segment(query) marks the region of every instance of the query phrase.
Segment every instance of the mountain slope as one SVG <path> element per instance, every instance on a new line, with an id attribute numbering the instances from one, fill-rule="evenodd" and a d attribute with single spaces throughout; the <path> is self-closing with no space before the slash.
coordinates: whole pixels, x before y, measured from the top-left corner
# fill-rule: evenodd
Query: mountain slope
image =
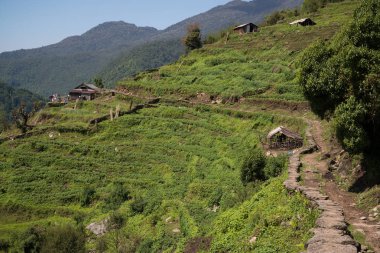
<path id="1" fill-rule="evenodd" d="M 79 36 L 70 37 L 56 44 L 40 48 L 27 50 L 19 50 L 0 54 L 0 75 L 5 82 L 28 89 L 45 96 L 54 92 L 65 93 L 73 86 L 80 82 L 87 81 L 92 78 L 98 73 L 103 73 L 110 69 L 115 69 L 117 62 L 121 62 L 120 73 L 133 74 L 148 67 L 157 67 L 169 63 L 182 53 L 182 47 L 178 44 L 173 45 L 174 54 L 168 53 L 158 57 L 155 63 L 148 66 L 144 63 L 149 60 L 145 56 L 141 58 L 130 50 L 134 47 L 140 46 L 137 50 L 141 50 L 142 43 L 148 42 L 161 41 L 157 44 L 163 44 L 162 40 L 179 39 L 185 33 L 187 24 L 195 22 L 200 24 L 205 34 L 217 31 L 237 23 L 246 22 L 259 22 L 267 14 L 277 9 L 293 7 L 301 3 L 301 0 L 287 0 L 283 1 L 277 0 L 256 0 L 251 2 L 233 1 L 225 5 L 216 7 L 207 12 L 192 17 L 161 31 L 148 27 L 140 27 L 122 22 L 108 22 L 100 25 Z M 134 72 L 126 69 L 134 65 Z M 130 62 L 126 65 L 123 61 Z M 112 78 L 109 79 L 114 82 Z"/>
<path id="2" fill-rule="evenodd" d="M 47 95 L 53 92 L 65 92 L 76 83 L 86 81 L 105 66 L 110 60 L 114 58 L 123 51 L 139 44 L 158 32 L 156 29 L 147 27 L 140 27 L 122 22 L 107 22 L 92 29 L 80 36 L 75 36 L 67 38 L 56 44 L 40 48 L 27 50 L 20 50 L 12 52 L 7 52 L 0 54 L 0 75 L 2 79 L 15 86 L 26 88 L 43 95 Z"/>

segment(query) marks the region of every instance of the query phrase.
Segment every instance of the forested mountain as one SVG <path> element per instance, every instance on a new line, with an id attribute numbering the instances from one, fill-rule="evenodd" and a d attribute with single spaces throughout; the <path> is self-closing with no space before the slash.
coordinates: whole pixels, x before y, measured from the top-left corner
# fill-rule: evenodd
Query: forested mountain
<path id="1" fill-rule="evenodd" d="M 243 22 L 260 22 L 264 16 L 277 9 L 289 8 L 300 4 L 303 0 L 257 0 L 249 2 L 235 0 L 225 5 L 214 8 L 207 12 L 192 17 L 160 31 L 150 27 L 140 27 L 120 21 L 104 23 L 79 36 L 69 37 L 56 44 L 40 48 L 0 53 L 0 78 L 14 87 L 25 88 L 42 95 L 46 96 L 54 92 L 64 93 L 77 84 L 91 79 L 101 72 L 111 84 L 118 78 L 125 74 L 129 75 L 145 69 L 157 67 L 175 60 L 183 51 L 179 42 L 186 30 L 186 26 L 191 23 L 199 23 L 204 35 L 210 32 L 215 32 L 226 27 Z M 167 40 L 171 41 L 165 46 Z M 153 58 L 148 57 L 153 53 Z"/>

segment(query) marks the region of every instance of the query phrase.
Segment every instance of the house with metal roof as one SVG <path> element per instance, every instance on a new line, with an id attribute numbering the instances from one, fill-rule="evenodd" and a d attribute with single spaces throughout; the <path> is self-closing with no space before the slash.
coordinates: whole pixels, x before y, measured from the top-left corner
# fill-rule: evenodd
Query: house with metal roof
<path id="1" fill-rule="evenodd" d="M 288 24 L 293 25 L 309 26 L 316 25 L 316 23 L 309 18 L 305 18 L 297 20 L 296 20 Z"/>
<path id="2" fill-rule="evenodd" d="M 235 32 L 241 34 L 256 32 L 258 31 L 258 26 L 252 23 L 247 23 L 245 24 L 244 24 L 237 26 L 233 29 L 234 31 Z"/>
<path id="3" fill-rule="evenodd" d="M 70 101 L 71 100 L 81 99 L 84 100 L 93 100 L 96 96 L 96 95 L 101 93 L 101 89 L 93 84 L 89 84 L 83 83 L 82 84 L 76 87 L 69 92 Z"/>

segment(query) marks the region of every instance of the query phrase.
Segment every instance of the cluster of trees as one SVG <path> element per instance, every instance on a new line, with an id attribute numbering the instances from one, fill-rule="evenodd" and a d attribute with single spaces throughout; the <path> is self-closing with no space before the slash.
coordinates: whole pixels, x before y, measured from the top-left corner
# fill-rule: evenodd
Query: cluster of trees
<path id="1" fill-rule="evenodd" d="M 349 24 L 330 42 L 319 41 L 306 50 L 300 60 L 300 69 L 299 82 L 306 97 L 310 102 L 313 110 L 322 117 L 332 117 L 337 136 L 344 148 L 353 153 L 358 153 L 374 147 L 380 140 L 378 132 L 380 128 L 380 23 L 380 0 L 364 0 L 355 12 L 353 21 Z"/>

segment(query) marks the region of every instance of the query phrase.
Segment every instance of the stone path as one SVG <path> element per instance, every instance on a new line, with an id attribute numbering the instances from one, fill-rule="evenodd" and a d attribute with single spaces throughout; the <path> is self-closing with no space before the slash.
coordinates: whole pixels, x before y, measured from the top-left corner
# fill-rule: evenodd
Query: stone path
<path id="1" fill-rule="evenodd" d="M 321 210 L 321 215 L 317 220 L 314 230 L 313 228 L 314 236 L 306 243 L 306 249 L 308 253 L 355 253 L 359 252 L 360 245 L 355 242 L 349 234 L 345 220 L 342 207 L 336 203 L 329 199 L 329 197 L 321 193 L 318 188 L 302 186 L 299 184 L 300 178 L 300 169 L 301 167 L 300 154 L 304 154 L 311 153 L 318 150 L 318 146 L 315 142 L 309 130 L 308 130 L 306 134 L 308 140 L 309 146 L 297 152 L 292 156 L 290 157 L 288 171 L 288 179 L 284 182 L 284 186 L 290 191 L 298 191 L 302 193 Z"/>

